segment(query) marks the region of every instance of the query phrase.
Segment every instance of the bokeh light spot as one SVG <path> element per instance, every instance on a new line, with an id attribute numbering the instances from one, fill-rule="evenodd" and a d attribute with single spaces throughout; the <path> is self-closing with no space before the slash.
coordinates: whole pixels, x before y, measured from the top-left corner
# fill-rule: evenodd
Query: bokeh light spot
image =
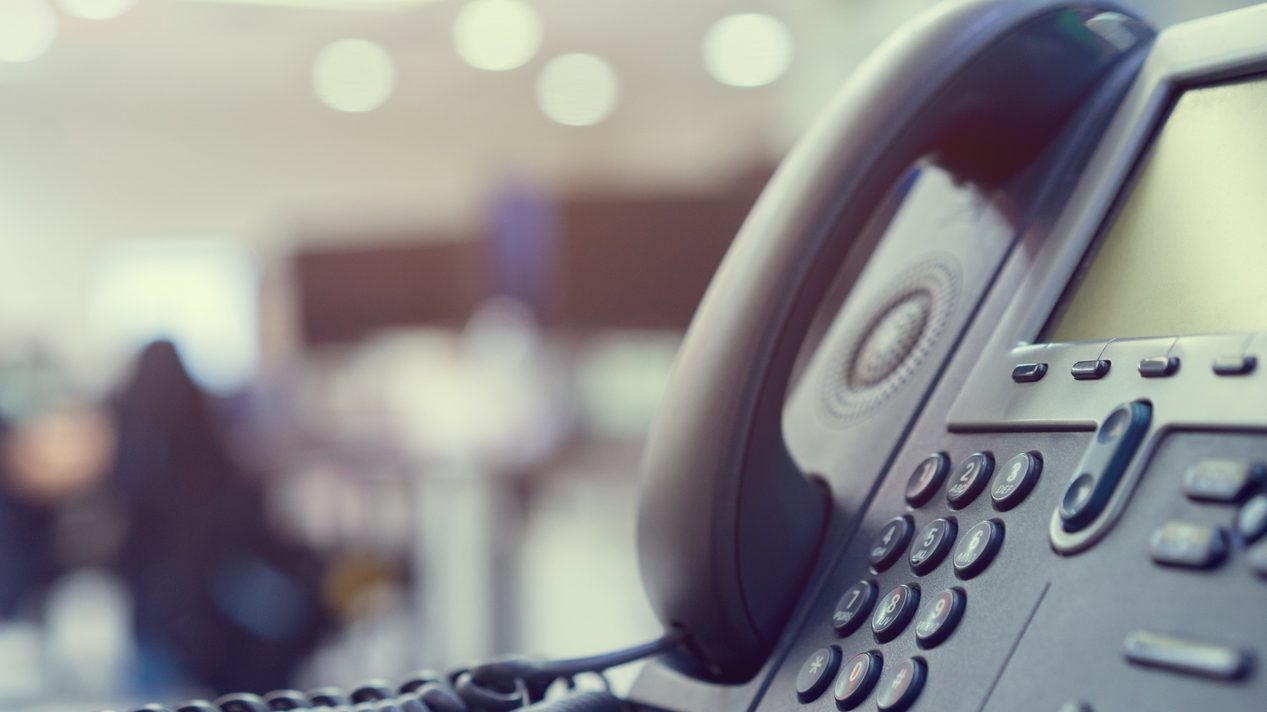
<path id="1" fill-rule="evenodd" d="M 17 63 L 33 61 L 44 55 L 55 41 L 57 34 L 57 16 L 44 0 L 0 0 L 0 61 Z"/>
<path id="2" fill-rule="evenodd" d="M 540 48 L 542 39 L 542 22 L 535 9 L 521 0 L 471 0 L 459 11 L 453 27 L 453 40 L 460 58 L 475 68 L 491 71 L 504 71 L 522 66 L 534 57 Z"/>
<path id="3" fill-rule="evenodd" d="M 392 96 L 396 83 L 396 69 L 391 57 L 380 45 L 363 39 L 345 39 L 331 43 L 322 49 L 314 62 L 312 76 L 314 89 L 319 99 L 329 107 L 339 111 L 359 113 L 377 109 Z"/>
<path id="4" fill-rule="evenodd" d="M 776 80 L 786 72 L 792 61 L 794 46 L 792 35 L 785 24 L 776 18 L 761 13 L 744 13 L 722 18 L 712 25 L 704 37 L 702 49 L 705 67 L 711 76 L 723 84 L 740 87 L 754 87 L 766 85 Z"/>
<path id="5" fill-rule="evenodd" d="M 558 56 L 547 63 L 538 78 L 537 87 L 538 102 L 543 112 L 551 119 L 561 124 L 573 126 L 593 125 L 605 119 L 614 109 L 618 102 L 620 89 L 618 77 L 614 69 L 605 60 L 590 54 L 575 53 Z"/>
<path id="6" fill-rule="evenodd" d="M 59 4 L 67 14 L 84 19 L 97 20 L 113 19 L 122 15 L 135 5 L 136 0 L 59 0 Z"/>

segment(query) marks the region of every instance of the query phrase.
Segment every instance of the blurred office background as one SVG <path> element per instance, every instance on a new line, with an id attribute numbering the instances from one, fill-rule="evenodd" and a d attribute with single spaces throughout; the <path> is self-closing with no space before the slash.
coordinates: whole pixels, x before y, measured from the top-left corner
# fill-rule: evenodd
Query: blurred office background
<path id="1" fill-rule="evenodd" d="M 736 228 L 779 157 L 863 56 L 928 0 L 706 0 L 0 0 L 0 572 L 0 708 L 62 711 L 273 687 L 341 684 L 516 651 L 572 656 L 636 642 L 658 632 L 639 585 L 633 539 L 638 453 L 684 327 Z M 1216 10 L 1208 3 L 1156 2 L 1143 9 L 1163 24 Z"/>

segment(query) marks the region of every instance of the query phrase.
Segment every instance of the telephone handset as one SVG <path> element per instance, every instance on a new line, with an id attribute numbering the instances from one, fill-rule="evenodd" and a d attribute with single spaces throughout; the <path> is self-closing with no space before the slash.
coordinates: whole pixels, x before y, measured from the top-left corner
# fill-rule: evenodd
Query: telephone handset
<path id="1" fill-rule="evenodd" d="M 1032 190 L 1032 167 L 1096 94 L 1115 67 L 1138 52 L 1149 33 L 1142 25 L 1106 3 L 988 2 L 943 2 L 891 36 L 850 79 L 825 113 L 783 163 L 746 220 L 708 290 L 686 336 L 645 455 L 638 544 L 645 588 L 664 626 L 685 632 L 689 642 L 663 661 L 689 676 L 715 683 L 743 683 L 762 667 L 830 542 L 823 541 L 831 517 L 840 517 L 825 479 L 801 472 L 785 444 L 782 417 L 802 343 L 830 285 L 855 279 L 860 266 L 880 235 L 867 222 L 910 166 L 924 160 L 1014 210 L 1026 203 L 1013 195 Z M 891 450 L 913 416 L 905 411 L 891 422 L 891 439 L 872 443 L 874 450 Z M 835 485 L 867 489 L 872 475 L 861 473 Z"/>

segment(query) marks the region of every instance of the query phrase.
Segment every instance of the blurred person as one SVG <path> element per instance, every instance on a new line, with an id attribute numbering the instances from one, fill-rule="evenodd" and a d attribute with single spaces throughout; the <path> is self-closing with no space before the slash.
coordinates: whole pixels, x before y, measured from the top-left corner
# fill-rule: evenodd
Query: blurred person
<path id="1" fill-rule="evenodd" d="M 118 559 L 119 569 L 134 599 L 134 627 L 138 651 L 138 692 L 150 693 L 194 683 L 217 692 L 285 687 L 302 657 L 314 648 L 326 625 L 317 596 L 323 565 L 313 553 L 283 538 L 269 526 L 260 480 L 235 463 L 223 433 L 213 415 L 210 399 L 194 383 L 171 342 L 155 342 L 142 350 L 132 377 L 112 403 L 118 434 L 117 454 L 110 482 L 122 504 L 126 529 Z"/>

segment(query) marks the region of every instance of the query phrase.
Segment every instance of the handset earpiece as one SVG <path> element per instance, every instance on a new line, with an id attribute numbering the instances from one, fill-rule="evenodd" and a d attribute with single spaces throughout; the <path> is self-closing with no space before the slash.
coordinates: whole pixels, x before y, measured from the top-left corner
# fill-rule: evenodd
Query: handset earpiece
<path id="1" fill-rule="evenodd" d="M 638 533 L 639 556 L 645 588 L 663 625 L 686 632 L 689 644 L 663 659 L 674 668 L 700 679 L 731 683 L 748 680 L 762 665 L 813 571 L 830 511 L 830 497 L 798 470 L 781 437 L 781 415 L 795 358 L 816 308 L 850 250 L 870 250 L 858 242 L 874 209 L 907 169 L 921 158 L 933 161 L 958 178 L 989 188 L 1002 185 L 1031 163 L 1073 115 L 1109 70 L 1150 36 L 1133 18 L 1106 5 L 1070 5 L 1043 0 L 942 2 L 891 37 L 852 76 L 826 112 L 782 164 L 743 225 L 706 294 L 687 334 L 645 453 Z M 878 473 L 857 473 L 864 488 Z"/>

